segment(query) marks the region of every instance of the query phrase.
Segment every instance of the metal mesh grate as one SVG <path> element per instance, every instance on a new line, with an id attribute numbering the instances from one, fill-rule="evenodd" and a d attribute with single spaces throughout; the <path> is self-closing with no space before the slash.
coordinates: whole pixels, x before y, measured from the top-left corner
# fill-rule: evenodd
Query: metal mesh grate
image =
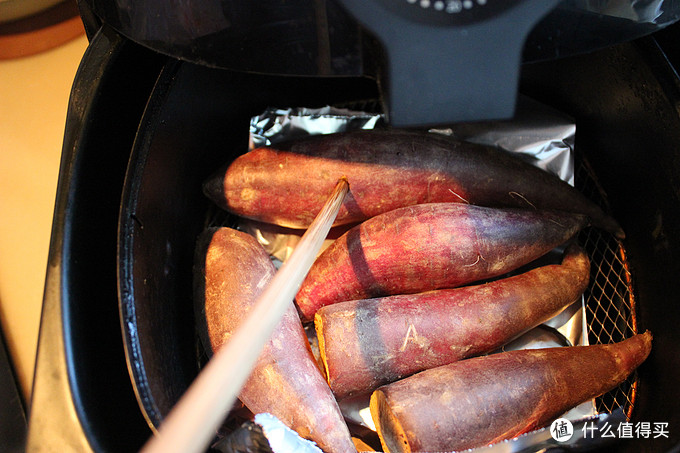
<path id="1" fill-rule="evenodd" d="M 631 277 L 624 248 L 621 242 L 611 234 L 595 228 L 587 228 L 581 232 L 578 239 L 591 259 L 591 281 L 585 293 L 586 319 L 588 327 L 588 337 L 590 344 L 606 344 L 621 341 L 637 333 L 637 325 L 635 315 L 635 303 Z M 628 379 L 615 389 L 597 398 L 595 402 L 597 411 L 610 413 L 621 406 L 629 418 L 634 404 L 637 373 L 633 373 Z M 607 198 L 587 160 L 583 156 L 577 155 L 575 161 L 575 185 L 582 193 L 608 211 Z"/>

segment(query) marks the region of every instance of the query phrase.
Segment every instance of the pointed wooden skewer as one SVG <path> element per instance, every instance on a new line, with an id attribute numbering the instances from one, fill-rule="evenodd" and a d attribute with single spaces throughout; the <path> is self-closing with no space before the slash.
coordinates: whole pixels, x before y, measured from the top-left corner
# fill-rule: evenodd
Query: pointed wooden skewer
<path id="1" fill-rule="evenodd" d="M 244 321 L 227 343 L 215 353 L 159 427 L 158 433 L 149 439 L 142 449 L 143 453 L 185 453 L 205 451 L 234 402 L 247 379 L 262 349 L 297 293 L 334 221 L 350 185 L 344 176 L 339 181 L 327 202 L 303 236 L 288 260 L 280 268 L 268 286 L 263 292 Z"/>

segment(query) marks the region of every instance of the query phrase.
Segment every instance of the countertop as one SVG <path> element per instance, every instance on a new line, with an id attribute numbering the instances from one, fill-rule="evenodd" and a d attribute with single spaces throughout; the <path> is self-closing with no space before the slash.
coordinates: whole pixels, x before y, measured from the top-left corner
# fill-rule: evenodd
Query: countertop
<path id="1" fill-rule="evenodd" d="M 28 404 L 30 399 L 50 238 L 66 115 L 70 90 L 80 61 L 88 43 L 86 36 L 82 34 L 59 46 L 33 55 L 9 59 L 0 59 L 0 321 L 23 395 Z"/>

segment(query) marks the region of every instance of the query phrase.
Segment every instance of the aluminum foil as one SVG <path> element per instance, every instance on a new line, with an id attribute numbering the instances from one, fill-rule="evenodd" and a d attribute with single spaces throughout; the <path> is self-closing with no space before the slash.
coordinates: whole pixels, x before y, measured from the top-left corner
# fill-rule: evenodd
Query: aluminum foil
<path id="1" fill-rule="evenodd" d="M 551 108 L 526 97 L 519 97 L 515 119 L 504 121 L 460 124 L 447 129 L 434 129 L 430 131 L 445 134 L 461 140 L 494 146 L 516 154 L 523 159 L 573 185 L 574 181 L 574 171 L 573 150 L 575 134 L 575 124 L 571 118 Z"/>
<path id="2" fill-rule="evenodd" d="M 291 430 L 271 414 L 263 413 L 256 415 L 254 421 L 261 426 L 264 434 L 268 440 L 273 452 L 324 453 L 313 442 L 300 438 L 295 431 Z"/>
<path id="3" fill-rule="evenodd" d="M 679 11 L 676 2 L 664 0 L 568 0 L 563 3 L 562 8 L 570 9 L 576 9 L 594 14 L 628 20 L 634 23 L 641 24 L 651 24 L 661 26 L 667 25 L 677 20 Z"/>
<path id="4" fill-rule="evenodd" d="M 607 426 L 617 425 L 627 420 L 622 408 L 618 408 L 610 414 L 597 414 L 576 419 L 572 419 L 573 431 L 572 437 L 566 441 L 558 441 L 551 435 L 550 426 L 521 435 L 514 439 L 499 442 L 489 446 L 476 448 L 468 451 L 470 453 L 519 453 L 555 451 L 559 452 L 568 451 L 592 451 L 599 448 L 603 448 L 614 440 L 602 435 Z M 585 437 L 585 431 L 592 433 L 592 437 Z"/>
<path id="5" fill-rule="evenodd" d="M 250 142 L 252 147 L 271 145 L 280 141 L 298 138 L 309 135 L 315 135 L 361 129 L 372 129 L 379 125 L 384 124 L 384 116 L 382 115 L 327 106 L 319 109 L 299 108 L 270 108 L 258 116 L 252 118 L 250 124 Z"/>
<path id="6" fill-rule="evenodd" d="M 494 146 L 515 154 L 519 157 L 573 185 L 574 181 L 574 163 L 573 150 L 576 128 L 573 120 L 562 113 L 528 98 L 520 97 L 515 117 L 507 121 L 459 124 L 430 130 L 431 133 L 444 134 L 466 141 Z M 312 135 L 327 134 L 358 129 L 371 129 L 385 124 L 383 115 L 328 106 L 320 109 L 298 108 L 270 108 L 250 121 L 250 148 L 275 144 L 281 141 Z M 587 344 L 587 325 L 584 302 L 583 297 L 557 316 L 507 345 L 504 349 L 513 349 L 581 345 Z M 278 264 L 286 260 L 301 237 L 302 232 L 242 219 L 239 228 L 255 236 Z M 368 398 L 364 396 L 341 402 L 341 408 L 346 418 L 367 428 L 374 429 L 368 408 Z M 597 417 L 594 402 L 587 402 L 562 416 L 570 420 L 577 420 L 587 417 Z M 301 452 L 313 452 L 298 446 L 294 451 L 282 445 L 275 453 Z M 326 247 L 343 231 L 336 231 L 335 236 L 326 241 Z M 561 253 L 554 253 L 555 262 L 559 262 Z"/>
<path id="7" fill-rule="evenodd" d="M 255 414 L 253 419 L 243 423 L 240 427 L 211 445 L 211 451 L 218 451 L 222 453 L 285 453 L 289 452 L 310 453 L 323 453 L 314 442 L 302 438 L 294 431 L 289 428 L 274 416 L 268 413 Z"/>

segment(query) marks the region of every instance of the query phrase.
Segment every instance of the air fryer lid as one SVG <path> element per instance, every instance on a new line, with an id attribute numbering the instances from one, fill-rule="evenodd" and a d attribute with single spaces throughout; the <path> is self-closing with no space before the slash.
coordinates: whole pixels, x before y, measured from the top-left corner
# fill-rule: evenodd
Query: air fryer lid
<path id="1" fill-rule="evenodd" d="M 284 75 L 343 76 L 369 76 L 379 79 L 390 121 L 394 126 L 412 126 L 465 121 L 510 118 L 514 111 L 521 62 L 549 59 L 580 52 L 631 39 L 653 31 L 677 20 L 680 15 L 680 6 L 676 1 L 652 0 L 631 0 L 596 2 L 576 0 L 260 0 L 256 2 L 231 0 L 173 0 L 161 3 L 151 0 L 81 0 L 81 6 L 86 6 L 99 19 L 134 41 L 164 54 L 204 65 L 248 72 Z"/>
<path id="2" fill-rule="evenodd" d="M 506 20 L 517 20 L 505 13 L 530 2 L 523 0 L 367 0 L 363 2 L 352 0 L 267 0 L 249 1 L 227 0 L 172 0 L 160 3 L 153 0 L 78 0 L 85 18 L 90 11 L 100 20 L 130 39 L 160 53 L 204 65 L 251 72 L 293 75 L 365 75 L 373 72 L 372 65 L 364 63 L 377 56 L 365 48 L 372 45 L 369 35 L 375 33 L 374 26 L 391 21 L 393 15 L 434 28 L 479 25 L 491 19 L 505 15 Z M 525 45 L 523 61 L 527 62 L 562 57 L 630 40 L 651 33 L 677 21 L 680 16 L 680 4 L 674 0 L 607 0 L 595 2 L 588 0 L 551 0 L 535 4 L 522 20 L 550 12 L 537 23 Z M 387 14 L 372 18 L 363 18 L 361 8 L 377 8 Z M 438 47 L 448 47 L 452 42 L 442 41 Z M 357 24 L 358 19 L 366 25 L 365 29 Z M 477 58 L 487 57 L 478 53 Z"/>
<path id="3" fill-rule="evenodd" d="M 314 75 L 355 76 L 362 75 L 360 28 L 354 19 L 331 0 L 259 0 L 255 1 L 219 0 L 172 0 L 160 2 L 153 0 L 79 0 L 85 13 L 89 9 L 100 20 L 131 40 L 163 54 L 206 66 L 257 73 L 283 75 Z"/>
<path id="4" fill-rule="evenodd" d="M 367 75 L 381 79 L 390 120 L 395 125 L 418 125 L 470 120 L 506 118 L 513 114 L 523 44 L 528 33 L 539 19 L 556 6 L 559 0 L 483 0 L 447 1 L 372 0 L 368 1 L 306 0 L 261 0 L 257 2 L 226 0 L 156 2 L 149 0 L 119 0 L 115 1 L 91 0 L 90 8 L 101 20 L 132 40 L 164 54 L 205 65 L 250 72 L 291 75 L 356 76 Z"/>

